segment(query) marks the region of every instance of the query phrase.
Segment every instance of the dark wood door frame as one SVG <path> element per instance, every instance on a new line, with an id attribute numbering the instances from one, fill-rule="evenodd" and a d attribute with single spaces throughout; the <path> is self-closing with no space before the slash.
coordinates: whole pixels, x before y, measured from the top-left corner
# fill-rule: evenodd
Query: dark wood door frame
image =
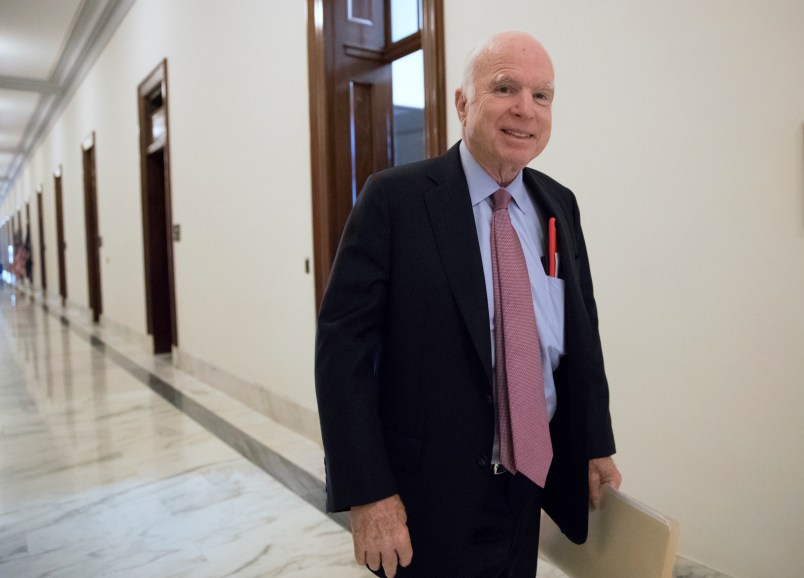
<path id="1" fill-rule="evenodd" d="M 6 220 L 0 227 L 0 243 L 2 251 L 0 253 L 0 264 L 2 264 L 3 271 L 10 268 L 10 264 L 8 260 L 8 247 L 11 243 L 9 242 L 11 237 L 9 233 L 10 225 L 10 220 Z"/>
<path id="2" fill-rule="evenodd" d="M 89 304 L 93 314 L 93 322 L 97 324 L 103 311 L 101 281 L 101 265 L 100 252 L 102 241 L 99 233 L 96 168 L 96 146 L 95 131 L 81 144 L 82 151 L 85 215 Z"/>
<path id="3" fill-rule="evenodd" d="M 308 26 L 308 46 L 311 140 L 311 170 L 313 198 L 313 240 L 316 305 L 320 304 L 328 279 L 341 232 L 338 219 L 339 203 L 336 197 L 334 116 L 334 76 L 332 69 L 336 47 L 331 28 L 332 3 L 324 0 L 307 0 Z M 422 28 L 416 45 L 421 45 L 424 61 L 426 153 L 429 159 L 446 151 L 446 104 L 443 17 L 443 0 L 422 0 Z M 370 51 L 379 60 L 390 61 L 412 50 L 409 44 L 402 40 L 386 52 Z"/>
<path id="4" fill-rule="evenodd" d="M 178 343 L 177 320 L 175 292 L 172 208 L 170 165 L 168 87 L 167 60 L 165 59 L 139 84 L 137 92 L 140 134 L 141 193 L 143 228 L 147 332 L 153 336 L 155 353 L 169 353 Z M 153 130 L 157 122 L 160 126 L 159 130 Z"/>
<path id="5" fill-rule="evenodd" d="M 32 242 L 31 237 L 31 223 L 30 200 L 25 203 L 26 222 L 25 227 L 25 234 L 23 240 L 27 250 L 30 251 Z M 31 287 L 33 284 L 33 270 L 28 270 L 27 263 L 25 268 L 26 274 L 26 278 Z M 30 261 L 33 257 L 29 252 L 28 257 Z"/>
<path id="6" fill-rule="evenodd" d="M 18 209 L 16 215 L 17 219 L 16 220 L 16 226 L 14 234 L 14 243 L 20 243 L 24 241 L 22 233 L 22 214 L 21 209 Z"/>
<path id="7" fill-rule="evenodd" d="M 44 225 L 43 208 L 43 191 L 41 185 L 37 190 L 37 202 L 38 224 L 39 248 L 40 273 L 41 277 L 41 285 L 44 296 L 47 288 L 47 281 L 45 255 Z"/>
<path id="8" fill-rule="evenodd" d="M 53 172 L 54 180 L 54 189 L 56 216 L 57 258 L 58 256 L 59 286 L 59 294 L 61 298 L 62 306 L 66 306 L 67 294 L 66 259 L 66 246 L 64 228 L 63 203 L 62 178 L 62 167 L 60 166 Z"/>

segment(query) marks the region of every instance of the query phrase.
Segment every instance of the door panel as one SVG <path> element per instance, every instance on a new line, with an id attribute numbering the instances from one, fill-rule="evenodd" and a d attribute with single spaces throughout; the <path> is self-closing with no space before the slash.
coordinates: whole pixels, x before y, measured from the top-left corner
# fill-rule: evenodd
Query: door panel
<path id="1" fill-rule="evenodd" d="M 140 138 L 141 181 L 146 305 L 146 321 L 148 333 L 153 336 L 153 352 L 159 354 L 172 352 L 172 345 L 178 345 L 173 267 L 172 208 L 170 185 L 169 124 L 167 66 L 167 61 L 163 60 L 138 87 Z"/>
<path id="2" fill-rule="evenodd" d="M 391 63 L 419 50 L 423 51 L 425 151 L 429 158 L 445 151 L 445 92 L 443 88 L 443 0 L 423 0 L 415 6 L 414 20 L 419 20 L 420 30 L 392 42 L 388 33 L 390 22 L 390 0 L 307 0 L 310 94 L 311 141 L 316 298 L 320 304 L 345 222 L 367 177 L 374 172 L 392 166 L 394 157 L 393 130 L 394 126 Z"/>
<path id="3" fill-rule="evenodd" d="M 100 256 L 101 240 L 99 234 L 96 179 L 96 164 L 94 137 L 92 145 L 83 149 L 84 190 L 87 260 L 89 295 L 89 305 L 93 315 L 93 322 L 98 323 L 102 312 L 102 302 Z"/>
<path id="4" fill-rule="evenodd" d="M 66 248 L 64 228 L 62 177 L 60 170 L 54 177 L 54 188 L 55 194 L 56 216 L 57 250 L 59 277 L 59 294 L 62 301 L 62 306 L 66 304 L 67 295 L 66 266 Z"/>
<path id="5" fill-rule="evenodd" d="M 391 142 L 389 130 L 390 116 L 387 106 L 387 84 L 386 80 L 387 66 L 374 72 L 371 77 L 381 79 L 375 83 L 351 80 L 349 84 L 350 88 L 350 113 L 349 117 L 350 135 L 350 165 L 351 201 L 349 211 L 356 200 L 363 185 L 370 175 L 391 165 L 392 153 L 390 146 Z"/>
<path id="6" fill-rule="evenodd" d="M 37 194 L 38 229 L 39 241 L 39 257 L 40 263 L 41 285 L 44 292 L 47 288 L 46 263 L 45 258 L 45 244 L 44 229 L 43 206 L 43 194 L 41 190 Z"/>
<path id="7" fill-rule="evenodd" d="M 334 190 L 331 197 L 331 231 L 332 259 L 346 221 L 359 192 L 370 174 L 390 166 L 393 151 L 389 150 L 391 113 L 390 66 L 383 61 L 385 42 L 385 14 L 383 0 L 342 0 L 331 3 L 334 50 L 333 58 L 334 106 L 334 152 Z"/>

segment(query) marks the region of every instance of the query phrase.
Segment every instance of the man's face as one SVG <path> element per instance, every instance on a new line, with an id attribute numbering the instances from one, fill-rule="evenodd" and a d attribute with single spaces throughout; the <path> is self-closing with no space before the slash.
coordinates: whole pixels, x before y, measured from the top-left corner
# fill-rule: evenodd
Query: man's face
<path id="1" fill-rule="evenodd" d="M 508 184 L 520 170 L 545 149 L 551 133 L 552 117 L 551 111 L 554 92 L 554 79 L 552 63 L 541 45 L 530 38 L 516 37 L 500 43 L 479 57 L 473 81 L 474 94 L 470 101 L 460 88 L 456 93 L 456 104 L 466 146 L 481 166 L 502 185 Z"/>

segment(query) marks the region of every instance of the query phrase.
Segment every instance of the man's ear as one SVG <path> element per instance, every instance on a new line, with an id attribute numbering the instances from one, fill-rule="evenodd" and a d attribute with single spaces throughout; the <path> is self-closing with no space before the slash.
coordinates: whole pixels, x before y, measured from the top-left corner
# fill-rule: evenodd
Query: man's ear
<path id="1" fill-rule="evenodd" d="M 455 92 L 455 104 L 459 119 L 462 126 L 466 115 L 466 99 L 464 94 L 462 88 L 458 88 Z"/>

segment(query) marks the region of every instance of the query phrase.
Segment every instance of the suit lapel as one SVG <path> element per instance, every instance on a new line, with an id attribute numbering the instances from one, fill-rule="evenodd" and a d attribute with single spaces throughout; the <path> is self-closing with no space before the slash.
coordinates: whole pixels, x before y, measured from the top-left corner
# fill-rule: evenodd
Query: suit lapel
<path id="1" fill-rule="evenodd" d="M 579 312 L 583 307 L 583 299 L 577 279 L 577 267 L 576 263 L 577 251 L 573 218 L 565 207 L 559 201 L 557 195 L 551 193 L 552 183 L 546 181 L 536 172 L 525 168 L 525 181 L 529 190 L 533 192 L 545 219 L 556 217 L 557 237 L 557 247 L 560 257 L 558 277 L 564 280 L 564 329 L 565 349 L 569 354 L 579 342 L 578 325 L 575 321 Z M 577 356 L 568 355 L 560 361 L 564 369 L 561 373 L 565 375 L 568 367 L 573 367 Z M 561 384 L 564 380 L 555 382 L 560 394 Z"/>
<path id="2" fill-rule="evenodd" d="M 457 304 L 482 363 L 490 386 L 492 382 L 492 370 L 488 307 L 482 262 L 477 241 L 477 233 L 466 179 L 461 166 L 457 145 L 435 162 L 429 176 L 438 184 L 425 193 L 425 200 L 440 259 Z"/>
<path id="3" fill-rule="evenodd" d="M 428 175 L 437 185 L 425 193 L 425 200 L 439 255 L 455 299 L 486 373 L 489 384 L 492 385 L 492 368 L 488 305 L 482 262 L 477 241 L 477 234 L 467 182 L 460 161 L 457 143 L 446 154 L 435 161 Z M 569 217 L 559 204 L 548 192 L 535 171 L 525 168 L 524 177 L 526 186 L 535 196 L 545 218 L 556 217 L 557 221 L 559 251 L 564 251 L 563 259 L 572 259 L 576 251 Z M 573 276 L 570 263 L 566 262 L 560 272 L 560 277 Z"/>
<path id="4" fill-rule="evenodd" d="M 545 219 L 553 217 L 559 218 L 564 216 L 560 209 L 547 192 L 538 177 L 538 173 L 530 169 L 526 168 L 523 173 L 523 179 L 527 190 L 534 194 L 536 201 L 540 208 Z"/>

